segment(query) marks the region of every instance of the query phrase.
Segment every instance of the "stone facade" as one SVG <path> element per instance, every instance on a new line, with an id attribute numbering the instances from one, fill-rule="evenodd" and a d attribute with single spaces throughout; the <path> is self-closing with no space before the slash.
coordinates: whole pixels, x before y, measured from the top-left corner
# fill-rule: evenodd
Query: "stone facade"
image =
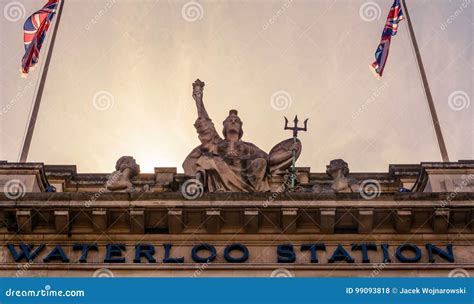
<path id="1" fill-rule="evenodd" d="M 461 161 L 453 163 L 423 163 L 419 165 L 391 165 L 387 173 L 349 173 L 348 178 L 360 181 L 360 191 L 345 193 L 314 191 L 320 188 L 330 188 L 332 181 L 325 173 L 311 173 L 309 168 L 298 168 L 297 178 L 301 191 L 289 192 L 284 188 L 284 176 L 274 176 L 270 182 L 271 193 L 206 193 L 200 188 L 191 198 L 182 193 L 183 186 L 191 177 L 176 173 L 176 168 L 156 168 L 153 174 L 139 174 L 131 179 L 134 188 L 140 190 L 129 192 L 112 192 L 107 189 L 108 174 L 77 174 L 75 166 L 50 166 L 37 163 L 16 163 L 0 162 L 0 185 L 5 190 L 0 196 L 0 276 L 288 276 L 444 276 L 474 276 L 474 161 Z M 88 250 L 84 259 L 84 245 Z M 22 255 L 25 251 L 33 256 Z"/>

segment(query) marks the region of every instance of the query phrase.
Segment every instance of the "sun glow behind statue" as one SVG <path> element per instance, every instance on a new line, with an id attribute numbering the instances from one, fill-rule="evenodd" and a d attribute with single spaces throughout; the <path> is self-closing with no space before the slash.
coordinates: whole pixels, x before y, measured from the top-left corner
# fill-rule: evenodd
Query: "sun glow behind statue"
<path id="1" fill-rule="evenodd" d="M 407 163 L 439 157 L 421 86 L 411 85 L 419 82 L 406 31 L 401 29 L 391 50 L 391 55 L 383 82 L 374 79 L 367 69 L 384 21 L 382 15 L 366 20 L 358 14 L 364 1 L 300 1 L 285 5 L 286 1 L 248 3 L 243 1 L 218 3 L 202 1 L 199 18 L 182 18 L 184 3 L 138 1 L 132 6 L 126 1 L 115 1 L 111 7 L 105 1 L 95 4 L 68 2 L 64 10 L 30 152 L 29 160 L 55 164 L 77 164 L 79 172 L 107 172 L 120 155 L 133 155 L 142 166 L 142 172 L 153 172 L 153 168 L 165 166 L 181 168 L 182 160 L 199 142 L 192 124 L 196 116 L 188 84 L 201 76 L 211 89 L 207 94 L 207 109 L 220 130 L 220 117 L 226 117 L 230 108 L 237 108 L 244 123 L 245 138 L 268 152 L 275 143 L 286 138 L 281 128 L 282 118 L 301 114 L 310 119 L 313 133 L 301 135 L 306 147 L 297 164 L 312 167 L 312 171 L 323 171 L 327 162 L 337 156 L 353 164 L 353 170 L 385 170 L 389 163 Z M 411 9 L 420 45 L 426 44 L 439 50 L 436 57 L 423 53 L 429 79 L 436 79 L 433 92 L 443 126 L 446 130 L 446 141 L 454 159 L 472 158 L 472 145 L 463 144 L 458 138 L 471 138 L 467 125 L 470 121 L 470 70 L 460 63 L 470 59 L 465 52 L 470 28 L 462 26 L 462 17 L 440 31 L 432 15 L 448 16 L 459 7 L 454 3 L 413 4 Z M 36 78 L 14 81 L 18 75 L 18 61 L 6 61 L 1 76 L 5 79 L 1 102 L 9 106 L 6 115 L 2 115 L 2 129 L 10 131 L 2 137 L 1 159 L 16 160 L 35 86 L 28 83 Z M 3 58 L 15 58 L 15 49 L 21 49 L 21 28 L 14 22 L 2 20 Z M 448 96 L 458 91 L 466 98 L 462 109 L 451 110 Z M 441 57 L 454 64 L 437 68 Z M 28 4 L 24 13 L 34 11 L 35 4 Z M 373 1 L 381 7 L 386 7 L 386 1 Z M 451 48 L 441 48 L 447 41 Z M 95 18 L 101 8 L 104 13 Z"/>

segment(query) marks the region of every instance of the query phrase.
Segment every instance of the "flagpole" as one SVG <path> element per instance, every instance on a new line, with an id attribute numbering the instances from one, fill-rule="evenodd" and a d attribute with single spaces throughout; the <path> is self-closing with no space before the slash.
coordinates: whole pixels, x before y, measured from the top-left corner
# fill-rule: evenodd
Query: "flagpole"
<path id="1" fill-rule="evenodd" d="M 43 93 L 48 72 L 57 33 L 61 17 L 62 12 L 64 5 L 64 0 L 61 0 L 57 15 L 56 17 L 55 26 L 53 30 L 48 51 L 42 73 L 37 93 L 35 97 L 34 104 L 24 142 L 21 151 L 20 162 L 26 162 L 27 160 L 30 147 L 35 126 Z"/>
<path id="2" fill-rule="evenodd" d="M 449 162 L 449 159 L 447 150 L 436 111 L 434 104 L 432 95 L 429 86 L 425 70 L 423 64 L 419 48 L 416 39 L 413 27 L 406 4 L 405 0 L 401 0 L 407 21 L 410 34 L 411 41 L 415 52 L 417 64 L 421 75 L 423 86 L 426 96 L 435 132 L 441 156 L 443 162 Z"/>

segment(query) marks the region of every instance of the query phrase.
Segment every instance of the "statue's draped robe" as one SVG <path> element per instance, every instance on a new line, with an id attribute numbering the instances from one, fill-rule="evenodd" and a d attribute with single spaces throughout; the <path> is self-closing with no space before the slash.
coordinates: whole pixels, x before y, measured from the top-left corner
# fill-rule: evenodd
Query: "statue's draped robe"
<path id="1" fill-rule="evenodd" d="M 211 120 L 210 119 L 198 118 L 195 124 L 198 134 L 202 144 L 194 149 L 187 157 L 183 164 L 185 174 L 194 176 L 200 171 L 203 175 L 208 191 L 213 192 L 264 192 L 269 191 L 267 162 L 268 156 L 266 153 L 253 144 L 239 140 L 231 147 L 230 141 L 221 138 L 217 133 Z"/>

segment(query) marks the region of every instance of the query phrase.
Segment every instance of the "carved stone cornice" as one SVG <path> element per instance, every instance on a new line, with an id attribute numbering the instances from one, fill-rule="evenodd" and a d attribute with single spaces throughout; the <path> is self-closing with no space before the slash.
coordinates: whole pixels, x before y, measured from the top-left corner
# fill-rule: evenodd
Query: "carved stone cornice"
<path id="1" fill-rule="evenodd" d="M 371 200 L 365 200 L 357 193 L 331 194 L 324 195 L 309 193 L 284 194 L 271 201 L 267 201 L 268 195 L 259 195 L 242 193 L 205 195 L 195 200 L 185 200 L 180 193 L 144 193 L 140 194 L 120 193 L 104 193 L 93 200 L 90 193 L 28 193 L 19 199 L 11 200 L 0 194 L 0 215 L 5 224 L 2 229 L 11 233 L 56 233 L 85 234 L 89 233 L 172 234 L 183 234 L 205 233 L 214 234 L 237 233 L 279 233 L 298 234 L 302 233 L 333 234 L 357 234 L 388 233 L 409 234 L 472 233 L 474 212 L 474 193 L 460 193 L 450 201 L 448 205 L 442 205 L 447 193 L 405 193 L 383 194 Z"/>

